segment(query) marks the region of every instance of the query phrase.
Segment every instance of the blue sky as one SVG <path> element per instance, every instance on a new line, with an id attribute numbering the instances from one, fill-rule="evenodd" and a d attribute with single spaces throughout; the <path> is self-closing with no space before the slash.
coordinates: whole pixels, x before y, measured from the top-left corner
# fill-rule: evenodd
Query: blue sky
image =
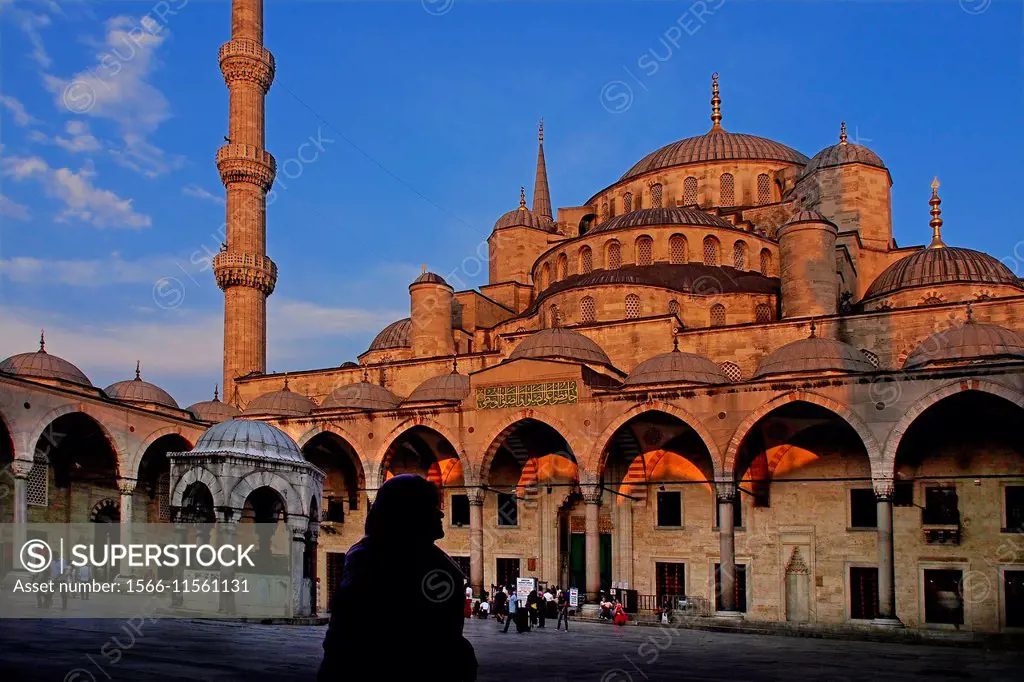
<path id="1" fill-rule="evenodd" d="M 1022 3 L 1016 0 L 937 0 L 926 2 L 764 2 L 729 0 L 694 2 L 485 2 L 481 0 L 397 0 L 389 2 L 270 2 L 266 9 L 265 43 L 277 58 L 277 80 L 267 99 L 267 145 L 281 169 L 268 215 L 268 251 L 282 273 L 269 305 L 269 371 L 333 366 L 358 355 L 383 325 L 408 313 L 407 285 L 422 264 L 469 287 L 485 282 L 485 237 L 499 215 L 517 205 L 519 185 L 532 185 L 537 119 L 545 117 L 548 168 L 555 206 L 574 206 L 611 182 L 650 150 L 708 129 L 709 74 L 720 72 L 725 128 L 774 138 L 810 155 L 837 140 L 839 120 L 885 160 L 892 173 L 894 231 L 901 246 L 927 242 L 929 181 L 939 175 L 947 242 L 991 252 L 1024 275 L 1024 248 L 1015 211 L 1021 184 Z M 203 261 L 220 243 L 224 193 L 212 159 L 227 129 L 227 92 L 217 65 L 217 48 L 230 37 L 228 1 L 167 0 L 179 13 L 158 18 L 159 2 L 0 1 L 0 356 L 35 348 L 39 327 L 47 327 L 48 349 L 77 363 L 99 386 L 130 376 L 138 357 L 145 377 L 166 387 L 184 405 L 207 396 L 220 375 L 222 297 Z"/>

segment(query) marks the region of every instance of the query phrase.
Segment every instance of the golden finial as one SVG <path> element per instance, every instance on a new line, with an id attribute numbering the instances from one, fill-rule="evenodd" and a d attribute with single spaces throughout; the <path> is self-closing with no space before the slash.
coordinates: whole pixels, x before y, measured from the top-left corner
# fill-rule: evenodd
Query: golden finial
<path id="1" fill-rule="evenodd" d="M 839 144 L 842 146 L 847 146 L 848 142 L 847 130 L 845 120 L 841 124 L 841 129 L 840 140 Z"/>
<path id="2" fill-rule="evenodd" d="M 815 338 L 816 336 L 816 323 L 812 320 L 810 327 L 810 334 L 809 338 Z"/>
<path id="3" fill-rule="evenodd" d="M 539 122 L 539 142 L 543 143 L 544 137 L 544 121 L 542 117 Z"/>
<path id="4" fill-rule="evenodd" d="M 369 383 L 368 380 L 368 367 L 364 366 L 363 368 L 363 372 L 362 379 L 363 383 Z"/>
<path id="5" fill-rule="evenodd" d="M 137 363 L 135 373 L 135 380 L 140 381 L 141 379 L 140 370 L 141 364 L 139 360 L 137 360 Z"/>
<path id="6" fill-rule="evenodd" d="M 215 388 L 213 400 L 215 401 L 219 401 L 219 384 L 215 384 Z"/>
<path id="7" fill-rule="evenodd" d="M 673 352 L 679 352 L 678 342 L 678 338 L 679 328 L 673 327 L 672 331 L 673 337 Z"/>
<path id="8" fill-rule="evenodd" d="M 458 374 L 458 354 L 456 350 L 453 354 L 452 370 L 451 374 Z"/>
<path id="9" fill-rule="evenodd" d="M 41 330 L 40 336 L 39 347 L 39 352 L 45 353 L 45 330 Z"/>
<path id="10" fill-rule="evenodd" d="M 967 317 L 966 322 L 967 324 L 971 324 L 975 323 L 973 304 L 972 302 L 968 302 L 966 312 Z"/>
<path id="11" fill-rule="evenodd" d="M 929 223 L 933 233 L 931 242 L 928 248 L 946 248 L 941 236 L 941 228 L 943 224 L 940 207 L 941 201 L 938 195 L 938 189 L 940 184 L 936 176 L 931 184 L 932 194 L 929 204 L 931 207 L 930 213 L 932 217 Z"/>
<path id="12" fill-rule="evenodd" d="M 421 267 L 421 274 L 425 274 L 427 272 L 427 268 L 426 264 L 422 264 Z"/>
<path id="13" fill-rule="evenodd" d="M 716 71 L 712 76 L 712 87 L 713 95 L 711 100 L 712 108 L 712 112 L 711 119 L 713 123 L 712 130 L 722 130 L 721 123 L 722 118 L 721 109 L 721 99 L 719 93 L 719 88 L 718 81 L 719 75 Z"/>
<path id="14" fill-rule="evenodd" d="M 290 390 L 289 385 L 289 378 L 287 372 L 285 372 L 284 375 L 284 383 L 283 390 L 288 391 Z"/>
<path id="15" fill-rule="evenodd" d="M 519 210 L 524 211 L 526 210 L 526 206 L 525 187 L 521 185 L 520 198 L 520 205 Z"/>

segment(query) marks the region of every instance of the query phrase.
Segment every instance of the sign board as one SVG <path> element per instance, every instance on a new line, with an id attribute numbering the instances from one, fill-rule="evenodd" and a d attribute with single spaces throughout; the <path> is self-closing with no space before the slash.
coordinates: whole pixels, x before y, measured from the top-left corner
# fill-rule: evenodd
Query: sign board
<path id="1" fill-rule="evenodd" d="M 579 605 L 579 593 L 577 588 L 570 588 L 569 593 L 569 606 L 572 608 L 577 608 Z"/>
<path id="2" fill-rule="evenodd" d="M 518 577 L 516 585 L 516 597 L 524 606 L 531 591 L 535 590 L 537 586 L 537 582 L 535 578 L 530 578 Z"/>

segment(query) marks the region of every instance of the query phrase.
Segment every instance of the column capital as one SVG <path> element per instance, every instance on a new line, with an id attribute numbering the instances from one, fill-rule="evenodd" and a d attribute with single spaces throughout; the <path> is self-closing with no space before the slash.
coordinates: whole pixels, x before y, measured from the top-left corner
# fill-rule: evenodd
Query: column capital
<path id="1" fill-rule="evenodd" d="M 127 495 L 133 495 L 136 489 L 138 481 L 135 478 L 119 477 L 116 482 L 120 493 L 122 496 Z"/>
<path id="2" fill-rule="evenodd" d="M 894 495 L 895 481 L 893 478 L 874 478 L 872 481 L 873 488 L 877 499 L 891 501 Z"/>
<path id="3" fill-rule="evenodd" d="M 34 465 L 34 462 L 20 459 L 14 459 L 9 466 L 9 470 L 14 478 L 19 479 L 27 479 Z"/>
<path id="4" fill-rule="evenodd" d="M 485 489 L 476 487 L 478 488 L 466 488 L 466 492 L 470 506 L 481 506 L 484 504 L 485 494 Z"/>
<path id="5" fill-rule="evenodd" d="M 735 482 L 729 479 L 720 479 L 715 481 L 715 487 L 717 499 L 720 502 L 725 502 L 730 503 L 734 501 L 737 493 L 737 486 Z"/>
<path id="6" fill-rule="evenodd" d="M 596 505 L 601 503 L 603 488 L 599 485 L 589 484 L 591 485 L 581 485 L 581 491 L 583 495 L 585 503 Z"/>

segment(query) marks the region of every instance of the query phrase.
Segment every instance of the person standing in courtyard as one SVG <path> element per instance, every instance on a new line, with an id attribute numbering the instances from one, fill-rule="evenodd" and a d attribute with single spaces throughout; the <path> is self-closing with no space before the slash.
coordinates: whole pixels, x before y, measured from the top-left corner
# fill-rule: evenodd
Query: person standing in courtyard
<path id="1" fill-rule="evenodd" d="M 515 593 L 510 593 L 508 600 L 508 612 L 504 628 L 502 632 L 507 633 L 510 624 L 515 620 L 518 607 L 517 599 Z M 521 632 L 521 631 L 517 622 L 517 631 Z"/>
<path id="2" fill-rule="evenodd" d="M 396 682 L 427 677 L 458 682 L 475 682 L 477 673 L 477 659 L 472 645 L 463 637 L 465 598 L 463 590 L 465 578 L 460 569 L 434 542 L 444 537 L 437 485 L 415 475 L 397 475 L 382 484 L 365 521 L 365 536 L 347 552 L 340 583 L 332 599 L 330 623 L 323 644 L 324 655 L 316 681 L 333 682 L 352 678 L 354 661 L 364 661 L 374 669 L 373 680 Z M 379 596 L 385 594 L 401 594 L 409 613 L 424 624 L 396 641 L 394 611 L 381 607 Z"/>
<path id="3" fill-rule="evenodd" d="M 557 598 L 558 615 L 556 625 L 556 630 L 560 630 L 564 619 L 566 633 L 569 629 L 569 601 L 567 593 L 563 590 L 559 590 Z"/>

